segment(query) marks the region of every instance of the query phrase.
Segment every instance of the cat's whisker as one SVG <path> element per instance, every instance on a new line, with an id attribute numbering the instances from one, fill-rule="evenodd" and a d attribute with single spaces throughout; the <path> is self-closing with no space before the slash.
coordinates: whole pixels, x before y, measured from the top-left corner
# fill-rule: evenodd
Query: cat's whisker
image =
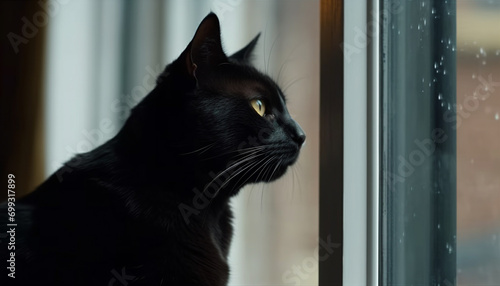
<path id="1" fill-rule="evenodd" d="M 234 185 L 233 189 L 230 191 L 232 192 L 235 190 L 239 189 L 246 184 L 246 182 L 250 179 L 253 174 L 249 176 L 246 176 L 247 173 L 252 170 L 253 167 L 261 163 L 263 159 L 264 161 L 265 159 L 265 158 L 258 161 L 254 162 L 250 168 L 247 168 L 247 170 L 241 177 Z M 238 185 L 238 184 L 243 178 L 248 178 L 242 183 L 244 184 Z M 258 166 L 257 169 L 259 168 Z"/>
<path id="2" fill-rule="evenodd" d="M 218 191 L 216 193 L 214 197 L 216 197 L 219 191 L 230 181 L 242 172 L 249 168 L 250 166 L 250 168 L 255 165 L 259 163 L 257 162 L 254 164 L 249 164 L 246 166 L 242 168 L 242 169 L 231 175 L 231 177 L 224 181 L 224 183 L 220 186 Z M 264 155 L 262 154 L 261 154 L 259 155 Z M 253 159 L 255 159 L 254 157 Z"/>
<path id="3" fill-rule="evenodd" d="M 293 167 L 292 169 L 292 185 L 291 198 L 292 200 L 290 201 L 293 201 L 293 195 L 295 191 L 295 171 Z"/>
<path id="4" fill-rule="evenodd" d="M 241 170 L 233 174 L 227 179 L 224 182 L 217 190 L 213 196 L 212 195 L 211 199 L 206 207 L 208 209 L 210 206 L 212 202 L 217 196 L 218 194 L 225 184 L 231 180 L 240 173 L 245 170 L 251 167 L 261 161 L 256 161 L 258 162 L 250 162 L 244 165 Z M 219 176 L 228 171 L 228 169 L 235 166 L 236 165 L 241 165 L 239 164 L 235 164 L 223 171 L 206 186 L 203 192 L 204 193 Z M 206 217 L 205 216 L 203 224 L 205 223 L 206 219 Z M 255 157 L 251 159 L 254 159 L 259 156 L 255 156 Z M 240 163 L 246 163 L 244 162 L 237 162 Z"/>
<path id="5" fill-rule="evenodd" d="M 268 55 L 268 57 L 266 69 L 266 73 L 268 73 L 270 61 L 270 58 L 272 54 L 272 52 L 277 40 L 279 37 L 279 36 L 278 34 L 275 38 L 271 47 L 271 49 Z"/>
<path id="6" fill-rule="evenodd" d="M 274 164 L 269 164 L 271 165 L 268 165 L 262 177 L 262 181 L 267 183 L 268 182 L 271 180 L 271 176 L 269 176 L 269 174 L 273 168 Z M 275 161 L 279 160 L 282 156 L 281 155 L 278 159 L 275 157 L 272 159 Z"/>
<path id="7" fill-rule="evenodd" d="M 279 161 L 276 165 L 276 166 L 268 179 L 268 181 L 270 180 L 278 168 L 280 166 L 283 159 L 282 160 L 283 156 L 282 154 Z"/>
<path id="8" fill-rule="evenodd" d="M 272 176 L 281 162 L 282 155 L 281 157 L 280 155 L 280 160 L 276 166 L 274 170 L 271 174 L 267 179 L 265 178 L 269 171 L 271 170 L 272 166 L 271 164 L 265 166 L 265 170 L 262 177 L 263 181 L 269 181 L 272 177 Z M 261 189 L 261 193 L 260 208 L 261 213 L 263 209 L 263 198 L 265 190 L 265 188 L 268 186 L 265 184 L 261 184 L 262 188 Z M 273 156 L 271 159 L 275 159 Z"/>
<path id="9" fill-rule="evenodd" d="M 208 208 L 213 200 L 224 186 L 230 181 L 242 172 L 248 169 L 254 168 L 252 167 L 256 165 L 257 165 L 264 159 L 261 159 L 261 160 L 254 162 L 247 163 L 242 169 L 237 172 L 233 174 L 227 179 L 225 181 L 219 188 L 213 196 L 208 205 L 207 204 L 207 208 Z"/>
<path id="10" fill-rule="evenodd" d="M 263 207 L 263 198 L 266 186 L 266 185 L 262 183 L 261 193 L 260 208 L 261 213 L 262 213 Z M 263 181 L 265 181 L 265 177 L 267 173 L 271 168 L 272 165 L 269 165 L 265 167 L 267 168 L 263 174 L 263 178 L 262 176 Z M 275 159 L 273 156 L 271 159 Z"/>
<path id="11" fill-rule="evenodd" d="M 264 63 L 265 71 L 266 75 L 268 73 L 267 69 L 266 58 L 265 53 L 266 55 L 266 42 L 268 27 L 268 22 L 266 22 L 266 26 L 264 30 L 263 45 L 263 58 L 262 56 Z"/>
<path id="12" fill-rule="evenodd" d="M 197 153 L 201 154 L 205 152 L 214 146 L 217 142 L 213 142 L 213 143 L 190 152 L 182 153 L 178 154 L 181 155 L 188 155 L 192 154 Z"/>
<path id="13" fill-rule="evenodd" d="M 287 93 L 285 92 L 292 86 L 298 82 L 304 79 L 308 78 L 308 76 L 305 76 L 301 77 L 292 81 L 283 88 L 283 93 Z"/>
<path id="14" fill-rule="evenodd" d="M 282 72 L 287 63 L 285 61 L 281 66 L 279 70 L 278 75 L 276 79 L 276 82 L 279 82 L 281 75 Z"/>
<path id="15" fill-rule="evenodd" d="M 255 150 L 257 151 L 253 151 L 246 154 L 241 154 L 237 155 L 232 158 L 235 163 L 248 158 L 253 156 L 256 155 L 262 154 L 262 150 Z M 243 156 L 239 158 L 238 157 L 238 156 Z"/>
<path id="16" fill-rule="evenodd" d="M 295 176 L 297 179 L 298 190 L 300 194 L 301 188 L 302 190 L 301 186 L 301 183 L 299 174 L 297 168 L 294 166 L 292 166 L 292 170 L 293 170 L 296 176 Z"/>
<path id="17" fill-rule="evenodd" d="M 260 184 L 262 185 L 261 192 L 260 207 L 260 211 L 262 215 L 263 207 L 263 198 L 266 185 L 264 184 Z"/>
<path id="18" fill-rule="evenodd" d="M 258 171 L 261 170 L 262 173 L 262 171 L 266 166 L 273 158 L 272 157 L 265 161 L 264 164 L 260 166 L 249 176 L 247 178 L 243 185 Z M 259 161 L 259 164 L 268 158 L 266 157 Z M 256 182 L 258 182 L 258 179 L 260 175 L 260 172 L 256 179 Z M 239 182 L 241 179 L 236 182 L 236 187 L 237 187 Z M 244 178 L 248 171 L 243 175 Z"/>
<path id="19" fill-rule="evenodd" d="M 256 158 L 264 154 L 250 154 L 244 159 L 236 162 L 232 164 L 224 170 L 218 174 L 215 178 L 211 179 L 213 180 L 207 184 L 203 191 L 204 194 L 206 190 L 220 177 L 224 174 L 235 168 L 240 165 L 248 161 Z M 221 185 L 220 189 L 222 187 Z M 217 190 L 217 192 L 216 195 L 218 192 Z M 215 194 L 214 197 L 216 196 Z"/>
<path id="20" fill-rule="evenodd" d="M 232 190 L 230 191 L 232 192 L 235 190 L 239 189 L 246 184 L 251 177 L 252 177 L 255 172 L 250 175 L 251 176 L 246 176 L 247 173 L 252 170 L 252 168 L 261 164 L 266 158 L 263 158 L 258 161 L 254 162 L 250 168 L 247 168 L 247 170 L 235 184 Z M 244 182 L 240 185 L 237 184 L 244 178 L 246 178 Z M 261 167 L 257 167 L 257 171 L 259 168 Z"/>
<path id="21" fill-rule="evenodd" d="M 273 158 L 271 155 L 266 162 L 260 167 L 260 171 L 261 170 L 256 179 L 257 183 L 258 182 L 260 177 L 267 166 L 273 159 Z"/>
<path id="22" fill-rule="evenodd" d="M 208 160 L 218 158 L 222 156 L 227 155 L 233 153 L 240 153 L 235 156 L 241 155 L 252 152 L 253 151 L 260 150 L 266 148 L 266 145 L 261 145 L 263 146 L 257 146 L 248 148 L 233 150 L 221 153 L 217 155 L 210 157 L 202 159 L 204 160 Z"/>
<path id="23" fill-rule="evenodd" d="M 283 64 L 281 65 L 280 70 L 277 77 L 276 82 L 280 83 L 280 77 L 282 70 L 287 64 L 290 59 L 291 61 L 291 55 L 293 55 L 293 54 L 300 45 L 295 45 L 295 46 L 292 50 L 292 51 L 288 53 L 287 57 L 285 59 Z"/>

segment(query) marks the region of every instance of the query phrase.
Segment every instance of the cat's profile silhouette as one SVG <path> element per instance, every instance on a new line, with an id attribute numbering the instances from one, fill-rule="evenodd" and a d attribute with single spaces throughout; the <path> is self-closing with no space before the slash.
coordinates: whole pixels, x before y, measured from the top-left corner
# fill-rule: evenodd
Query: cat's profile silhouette
<path id="1" fill-rule="evenodd" d="M 305 138 L 304 132 L 288 113 L 283 93 L 274 81 L 250 65 L 250 58 L 258 36 L 245 47 L 231 56 L 225 55 L 221 43 L 219 22 L 216 14 L 210 13 L 201 23 L 192 40 L 179 57 L 168 66 L 158 78 L 156 87 L 134 108 L 123 127 L 115 137 L 90 152 L 78 155 L 66 163 L 32 193 L 16 202 L 16 214 L 15 279 L 8 277 L 5 260 L 11 255 L 4 242 L 0 243 L 0 252 L 3 263 L 0 285 L 226 285 L 229 277 L 227 258 L 232 234 L 231 211 L 228 202 L 245 184 L 272 181 L 282 176 L 290 165 L 296 161 Z M 6 233 L 7 204 L 0 206 L 1 232 Z"/>

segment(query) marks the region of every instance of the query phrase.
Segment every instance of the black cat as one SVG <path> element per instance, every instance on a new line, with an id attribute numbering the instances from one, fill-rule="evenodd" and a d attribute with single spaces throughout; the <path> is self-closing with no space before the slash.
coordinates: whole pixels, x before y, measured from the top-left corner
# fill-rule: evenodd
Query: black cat
<path id="1" fill-rule="evenodd" d="M 245 184 L 264 181 L 269 182 L 281 177 L 290 165 L 296 161 L 305 138 L 304 132 L 288 113 L 283 94 L 275 82 L 249 65 L 250 54 L 257 41 L 258 36 L 243 49 L 229 57 L 222 50 L 218 18 L 212 12 L 200 24 L 193 39 L 177 60 L 170 64 L 158 78 L 156 87 L 133 110 L 121 131 L 113 138 L 93 151 L 75 156 L 32 193 L 17 201 L 15 221 L 15 278 L 7 277 L 14 269 L 8 268 L 11 250 L 7 249 L 8 237 L 0 244 L 2 285 L 227 285 L 229 273 L 227 258 L 232 234 L 231 213 L 228 202 Z M 6 232 L 7 212 L 5 203 L 0 209 L 2 234 Z"/>

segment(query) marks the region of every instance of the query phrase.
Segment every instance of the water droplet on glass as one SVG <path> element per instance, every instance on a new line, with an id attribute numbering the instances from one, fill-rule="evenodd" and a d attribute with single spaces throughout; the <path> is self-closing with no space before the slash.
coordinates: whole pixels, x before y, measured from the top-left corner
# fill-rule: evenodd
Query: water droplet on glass
<path id="1" fill-rule="evenodd" d="M 437 228 L 440 229 L 440 224 L 439 225 L 438 223 Z"/>
<path id="2" fill-rule="evenodd" d="M 474 72 L 472 75 L 473 80 L 474 79 L 476 78 L 476 74 Z"/>
<path id="3" fill-rule="evenodd" d="M 431 13 L 434 14 L 435 14 L 436 10 L 435 12 L 435 8 L 432 8 Z"/>
<path id="4" fill-rule="evenodd" d="M 426 19 L 424 19 L 423 22 L 424 26 L 426 26 Z"/>
<path id="5" fill-rule="evenodd" d="M 417 28 L 419 31 L 421 27 L 420 24 L 418 24 Z"/>
<path id="6" fill-rule="evenodd" d="M 496 56 L 499 56 L 500 54 L 500 50 L 496 50 L 496 54 L 495 52 Z"/>
<path id="7" fill-rule="evenodd" d="M 495 120 L 497 120 L 497 122 L 500 118 L 500 114 L 497 112 L 495 115 Z"/>
<path id="8" fill-rule="evenodd" d="M 424 7 L 425 7 L 425 2 L 421 2 L 421 6 Z"/>
<path id="9" fill-rule="evenodd" d="M 438 96 L 438 100 L 442 100 L 443 97 L 441 93 L 439 93 Z"/>
<path id="10" fill-rule="evenodd" d="M 443 70 L 443 75 L 446 75 L 446 69 Z"/>
<path id="11" fill-rule="evenodd" d="M 434 68 L 437 69 L 438 63 L 437 65 L 437 61 L 436 63 L 435 61 Z"/>
<path id="12" fill-rule="evenodd" d="M 486 61 L 484 59 L 482 62 L 482 65 L 486 65 Z"/>
<path id="13" fill-rule="evenodd" d="M 441 102 L 441 107 L 444 107 L 444 102 Z"/>
<path id="14" fill-rule="evenodd" d="M 448 105 L 448 110 L 451 110 L 451 106 L 449 102 Z"/>

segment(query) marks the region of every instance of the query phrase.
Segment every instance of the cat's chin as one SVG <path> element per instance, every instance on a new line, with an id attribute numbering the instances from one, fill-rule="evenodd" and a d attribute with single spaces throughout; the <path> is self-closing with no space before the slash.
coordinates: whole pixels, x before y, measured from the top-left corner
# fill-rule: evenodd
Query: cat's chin
<path id="1" fill-rule="evenodd" d="M 272 182 L 277 180 L 284 176 L 287 171 L 289 167 L 290 166 L 283 166 L 276 170 L 275 174 L 266 180 L 264 181 L 267 182 Z"/>
<path id="2" fill-rule="evenodd" d="M 260 182 L 272 182 L 277 180 L 284 176 L 290 167 L 296 162 L 297 158 L 290 158 L 292 159 L 282 161 L 275 169 L 272 174 L 269 175 L 271 176 L 266 177 L 259 181 Z"/>

